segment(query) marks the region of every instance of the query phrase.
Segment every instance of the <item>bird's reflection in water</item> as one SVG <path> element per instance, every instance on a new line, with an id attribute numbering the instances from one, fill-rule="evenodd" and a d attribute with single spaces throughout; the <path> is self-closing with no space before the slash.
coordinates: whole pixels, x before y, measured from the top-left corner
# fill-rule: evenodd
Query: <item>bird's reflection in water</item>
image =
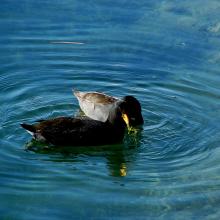
<path id="1" fill-rule="evenodd" d="M 123 145 L 122 145 L 116 150 L 114 150 L 110 151 L 108 155 L 106 155 L 108 168 L 109 168 L 110 175 L 114 176 L 118 176 L 124 177 L 128 175 L 129 175 L 129 168 L 131 168 L 135 161 L 140 143 L 141 137 L 141 130 L 139 129 L 135 129 L 134 132 L 129 131 L 126 136 L 125 136 Z"/>
<path id="2" fill-rule="evenodd" d="M 130 131 L 125 137 L 123 144 L 110 145 L 102 146 L 77 147 L 58 147 L 46 145 L 45 143 L 40 143 L 34 140 L 27 143 L 25 148 L 27 151 L 31 151 L 40 154 L 48 155 L 47 160 L 58 162 L 71 162 L 73 163 L 80 160 L 76 160 L 82 156 L 87 156 L 89 161 L 89 157 L 95 157 L 93 156 L 102 157 L 107 160 L 107 164 L 109 175 L 117 177 L 126 177 L 129 173 L 129 169 L 134 162 L 137 154 L 137 148 L 138 150 L 141 135 L 140 129 L 132 133 Z"/>

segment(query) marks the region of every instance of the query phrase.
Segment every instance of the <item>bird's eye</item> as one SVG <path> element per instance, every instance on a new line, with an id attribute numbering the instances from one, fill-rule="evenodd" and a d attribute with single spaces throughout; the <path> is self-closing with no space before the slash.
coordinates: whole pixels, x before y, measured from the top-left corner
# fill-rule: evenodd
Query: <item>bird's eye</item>
<path id="1" fill-rule="evenodd" d="M 135 121 L 135 118 L 133 117 L 130 118 L 131 121 Z"/>

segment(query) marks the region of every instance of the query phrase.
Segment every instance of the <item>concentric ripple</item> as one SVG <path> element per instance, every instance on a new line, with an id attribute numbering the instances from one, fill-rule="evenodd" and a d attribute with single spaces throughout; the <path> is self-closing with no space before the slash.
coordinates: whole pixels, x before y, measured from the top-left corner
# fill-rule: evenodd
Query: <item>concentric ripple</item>
<path id="1" fill-rule="evenodd" d="M 63 2 L 45 1 L 2 1 L 1 13 L 0 60 L 1 65 L 0 80 L 0 168 L 1 186 L 0 215 L 1 219 L 45 219 L 88 219 L 122 218 L 138 219 L 219 219 L 220 195 L 220 155 L 219 144 L 220 122 L 219 23 L 220 19 L 218 11 L 219 1 L 169 1 L 131 1 L 123 2 L 99 1 L 93 2 L 68 0 Z M 43 146 L 36 146 L 35 142 L 30 143 L 31 137 L 18 125 L 23 122 L 34 122 L 40 119 L 66 115 L 73 116 L 78 112 L 78 104 L 72 93 L 72 88 L 85 91 L 102 91 L 114 96 L 134 95 L 141 102 L 145 124 L 138 132 L 127 134 L 123 144 L 110 146 L 48 149 Z"/>

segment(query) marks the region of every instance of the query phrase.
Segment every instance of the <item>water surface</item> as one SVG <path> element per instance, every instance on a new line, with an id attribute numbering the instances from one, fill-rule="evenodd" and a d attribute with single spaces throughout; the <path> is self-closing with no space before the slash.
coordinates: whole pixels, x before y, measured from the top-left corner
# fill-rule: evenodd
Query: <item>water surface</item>
<path id="1" fill-rule="evenodd" d="M 0 11 L 0 44 L 1 48 L 0 53 L 0 177 L 0 215 L 2 219 L 141 219 L 220 219 L 220 147 L 220 70 L 220 2 L 216 0 L 208 1 L 152 1 L 76 1 L 72 0 L 58 1 L 2 0 Z M 71 91 L 72 87 L 85 91 L 102 91 L 114 96 L 133 95 L 139 99 L 142 105 L 145 123 L 139 138 L 127 137 L 124 144 L 89 148 L 46 150 L 36 149 L 26 150 L 26 144 L 31 138 L 18 124 L 22 122 L 33 122 L 39 119 L 67 115 L 74 115 L 78 110 L 78 104 Z"/>

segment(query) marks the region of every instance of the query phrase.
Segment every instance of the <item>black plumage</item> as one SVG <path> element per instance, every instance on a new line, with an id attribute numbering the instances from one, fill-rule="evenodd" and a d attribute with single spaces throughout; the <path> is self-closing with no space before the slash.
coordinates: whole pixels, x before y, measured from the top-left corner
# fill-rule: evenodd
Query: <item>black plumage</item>
<path id="1" fill-rule="evenodd" d="M 30 132 L 36 140 L 43 141 L 47 142 L 54 145 L 77 146 L 100 145 L 111 144 L 121 142 L 123 139 L 126 127 L 129 119 L 126 118 L 124 113 L 124 105 L 123 100 L 122 102 L 118 102 L 115 108 L 111 109 L 107 122 L 102 122 L 85 117 L 81 118 L 63 117 L 59 117 L 54 119 L 44 120 L 38 123 L 32 125 L 26 124 L 21 124 L 22 127 Z"/>
<path id="2" fill-rule="evenodd" d="M 123 100 L 122 105 L 124 106 L 122 106 L 129 119 L 129 126 L 135 126 L 142 125 L 144 122 L 142 114 L 141 104 L 140 103 L 135 97 L 131 96 L 126 96 L 121 100 Z"/>

